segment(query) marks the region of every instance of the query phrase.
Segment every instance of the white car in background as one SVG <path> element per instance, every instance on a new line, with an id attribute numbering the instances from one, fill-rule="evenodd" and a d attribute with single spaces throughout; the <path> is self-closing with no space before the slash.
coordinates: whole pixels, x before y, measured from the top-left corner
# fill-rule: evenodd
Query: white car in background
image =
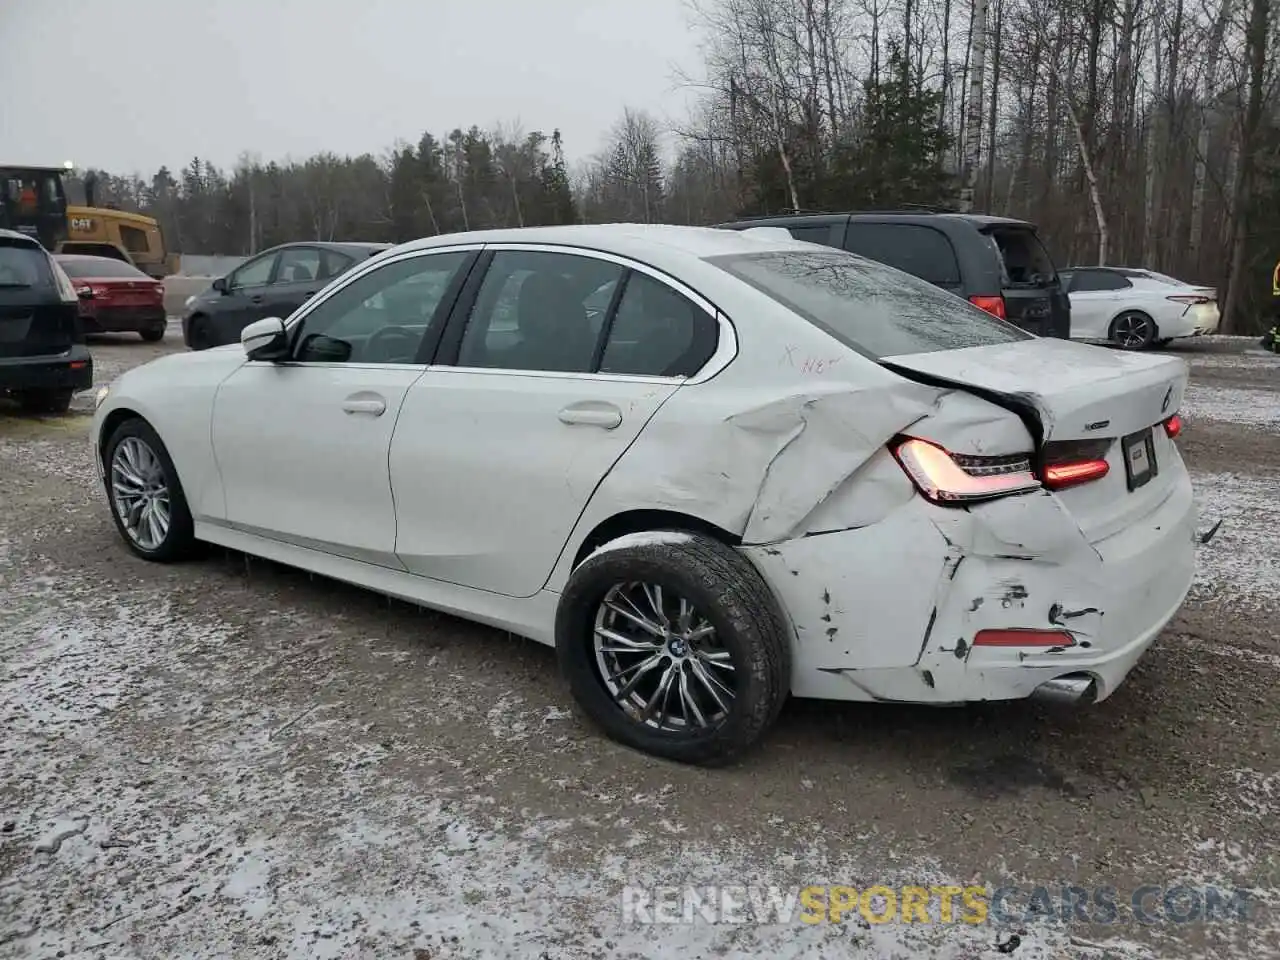
<path id="1" fill-rule="evenodd" d="M 1141 350 L 1156 345 L 1164 345 L 1174 339 L 1212 334 L 1217 331 L 1220 317 L 1215 290 L 1193 285 L 1151 270 L 1113 267 L 1073 267 L 1060 271 L 1060 277 L 1071 303 L 1071 339 L 1109 342 L 1124 349 Z"/>
<path id="2" fill-rule="evenodd" d="M 1110 696 L 1182 603 L 1192 581 L 1194 509 L 1189 478 L 1174 442 L 1188 369 L 1180 359 L 1124 354 L 1030 334 L 918 278 L 845 252 L 751 231 L 618 224 L 503 230 L 441 236 L 396 247 L 342 274 L 290 317 L 252 322 L 237 345 L 170 355 L 131 370 L 98 394 L 93 451 L 116 527 L 132 552 L 154 562 L 185 558 L 201 541 L 255 554 L 553 644 L 575 698 L 610 737 L 662 756 L 689 762 L 723 761 L 761 738 L 788 696 L 942 704 L 1032 697 L 1086 703 Z"/>

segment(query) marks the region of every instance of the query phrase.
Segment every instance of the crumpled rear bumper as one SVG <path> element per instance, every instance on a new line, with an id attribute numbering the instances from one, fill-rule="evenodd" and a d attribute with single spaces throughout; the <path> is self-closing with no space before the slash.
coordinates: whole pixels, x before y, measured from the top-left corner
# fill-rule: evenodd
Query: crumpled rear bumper
<path id="1" fill-rule="evenodd" d="M 1109 697 L 1183 603 L 1194 574 L 1195 513 L 1189 477 L 1182 468 L 1167 497 L 1144 518 L 1107 539 L 1090 544 L 1054 496 L 1046 492 L 1001 500 L 964 510 L 935 507 L 917 496 L 872 526 L 744 549 L 774 590 L 795 628 L 793 694 L 836 699 L 946 703 L 1025 698 L 1047 681 L 1067 675 L 1084 675 L 1094 680 L 1093 700 Z M 979 629 L 1064 629 L 1076 640 L 1073 646 L 1046 648 L 973 646 Z"/>

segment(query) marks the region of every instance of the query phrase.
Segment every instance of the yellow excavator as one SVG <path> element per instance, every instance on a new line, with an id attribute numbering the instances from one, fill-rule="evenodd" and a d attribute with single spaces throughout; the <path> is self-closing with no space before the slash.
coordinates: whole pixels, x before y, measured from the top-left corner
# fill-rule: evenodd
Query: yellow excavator
<path id="1" fill-rule="evenodd" d="M 179 257 L 167 251 L 159 223 L 153 218 L 120 210 L 111 205 L 96 206 L 96 178 L 91 174 L 85 181 L 86 205 L 68 205 L 63 177 L 72 167 L 52 167 L 0 164 L 0 226 L 32 235 L 50 252 L 75 253 L 109 257 L 130 263 L 150 276 L 160 279 L 177 271 Z"/>

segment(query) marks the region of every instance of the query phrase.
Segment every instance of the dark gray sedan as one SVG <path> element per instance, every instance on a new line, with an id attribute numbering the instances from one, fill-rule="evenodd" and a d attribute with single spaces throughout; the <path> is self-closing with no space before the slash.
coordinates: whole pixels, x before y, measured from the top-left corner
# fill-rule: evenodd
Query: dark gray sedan
<path id="1" fill-rule="evenodd" d="M 209 289 L 191 299 L 184 310 L 183 333 L 185 344 L 194 350 L 238 342 L 241 330 L 250 323 L 269 316 L 287 317 L 333 279 L 355 265 L 390 248 L 390 244 L 380 243 L 315 241 L 279 245 L 250 258 L 229 274 L 214 281 Z"/>

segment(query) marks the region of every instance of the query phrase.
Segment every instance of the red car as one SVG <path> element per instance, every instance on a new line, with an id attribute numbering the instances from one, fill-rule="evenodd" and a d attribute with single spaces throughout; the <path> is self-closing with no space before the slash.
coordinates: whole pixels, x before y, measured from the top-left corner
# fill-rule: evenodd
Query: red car
<path id="1" fill-rule="evenodd" d="M 145 341 L 160 341 L 164 336 L 167 326 L 163 284 L 124 261 L 98 256 L 59 254 L 56 259 L 74 285 L 79 298 L 79 314 L 85 333 L 137 331 Z"/>

